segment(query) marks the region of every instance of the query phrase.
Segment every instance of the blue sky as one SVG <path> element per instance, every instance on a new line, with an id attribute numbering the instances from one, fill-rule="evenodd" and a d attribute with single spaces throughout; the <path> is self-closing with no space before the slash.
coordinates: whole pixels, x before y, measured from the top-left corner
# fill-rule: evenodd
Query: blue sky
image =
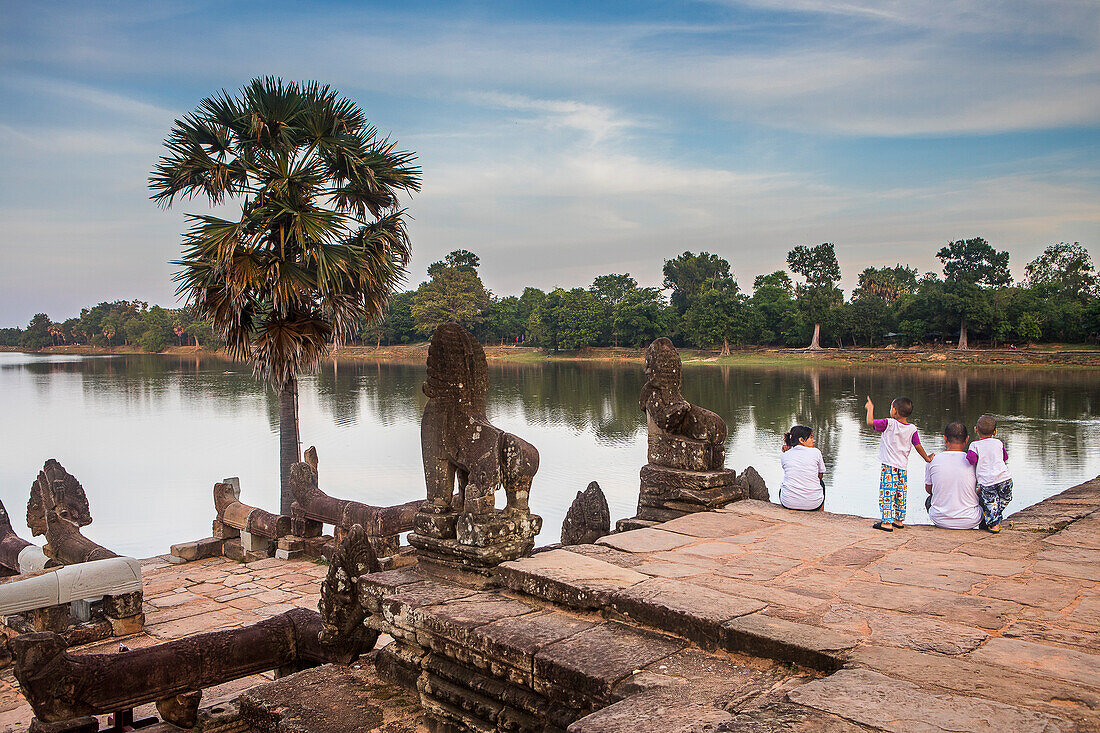
<path id="1" fill-rule="evenodd" d="M 329 82 L 361 105 L 375 124 L 420 156 L 424 190 L 409 201 L 414 249 L 408 285 L 420 283 L 428 264 L 460 246 L 480 254 L 485 285 L 500 295 L 519 292 L 524 285 L 584 287 L 598 274 L 630 271 L 642 284 L 659 284 L 662 261 L 685 250 L 715 252 L 729 259 L 743 288 L 758 274 L 783 267 L 793 245 L 835 242 L 848 289 L 863 266 L 902 262 L 937 271 L 936 250 L 951 239 L 980 236 L 1010 253 L 1015 276 L 1048 243 L 1080 240 L 1100 260 L 1100 4 L 1089 0 L 1036 1 L 832 0 L 673 2 L 378 3 L 204 2 L 28 3 L 0 2 L 0 326 L 24 325 L 36 310 L 60 319 L 102 299 L 133 298 L 174 305 L 171 260 L 178 256 L 184 213 L 203 209 L 195 202 L 160 211 L 149 200 L 145 181 L 172 123 L 205 96 L 264 74 Z"/>

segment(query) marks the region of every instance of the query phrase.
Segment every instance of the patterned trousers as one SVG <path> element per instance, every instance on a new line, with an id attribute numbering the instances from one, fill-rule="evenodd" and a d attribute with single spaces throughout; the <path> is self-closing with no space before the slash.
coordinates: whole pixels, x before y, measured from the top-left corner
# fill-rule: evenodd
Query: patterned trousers
<path id="1" fill-rule="evenodd" d="M 883 464 L 880 481 L 880 488 L 879 505 L 883 523 L 895 523 L 900 524 L 904 522 L 906 510 L 907 472 L 908 471 Z"/>
<path id="2" fill-rule="evenodd" d="M 1013 480 L 1010 479 L 990 486 L 978 485 L 979 499 L 981 506 L 983 523 L 985 527 L 994 527 L 1000 525 L 1003 519 L 1003 513 L 1012 498 Z"/>

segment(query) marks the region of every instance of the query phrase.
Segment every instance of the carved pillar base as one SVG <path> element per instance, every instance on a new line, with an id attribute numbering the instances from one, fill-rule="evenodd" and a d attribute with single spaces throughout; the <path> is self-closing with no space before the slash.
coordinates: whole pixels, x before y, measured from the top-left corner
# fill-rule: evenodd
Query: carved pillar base
<path id="1" fill-rule="evenodd" d="M 745 491 L 734 470 L 725 469 L 702 471 L 656 465 L 651 463 L 641 468 L 637 519 L 649 521 L 662 522 L 699 511 L 711 510 L 745 497 Z"/>
<path id="2" fill-rule="evenodd" d="M 408 536 L 409 543 L 416 548 L 419 558 L 448 567 L 467 570 L 483 574 L 500 563 L 526 556 L 533 550 L 535 537 L 543 526 L 541 516 L 523 513 L 493 512 L 488 514 L 435 515 L 423 513 L 417 515 L 417 530 Z M 429 536 L 420 533 L 421 526 L 434 532 L 447 526 L 444 517 L 454 517 L 455 534 L 453 538 Z"/>

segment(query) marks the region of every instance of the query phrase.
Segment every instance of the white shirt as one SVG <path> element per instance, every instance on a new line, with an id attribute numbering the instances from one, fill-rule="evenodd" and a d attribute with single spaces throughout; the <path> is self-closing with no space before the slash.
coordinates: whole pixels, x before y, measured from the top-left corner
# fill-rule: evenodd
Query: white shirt
<path id="1" fill-rule="evenodd" d="M 784 477 L 780 487 L 780 503 L 789 509 L 811 510 L 819 508 L 824 500 L 824 492 L 818 476 L 826 470 L 821 451 L 815 447 L 797 445 L 781 454 L 781 464 L 784 471 Z"/>
<path id="2" fill-rule="evenodd" d="M 951 529 L 975 529 L 981 520 L 981 508 L 979 503 L 975 471 L 964 451 L 945 451 L 936 454 L 925 467 L 925 485 L 932 485 L 932 502 L 929 508 L 929 517 L 936 526 Z"/>
<path id="3" fill-rule="evenodd" d="M 978 484 L 988 487 L 1011 479 L 1011 474 L 1006 464 L 1007 452 L 1002 441 L 993 437 L 988 437 L 971 442 L 967 455 L 976 468 L 977 480 Z"/>
<path id="4" fill-rule="evenodd" d="M 902 470 L 906 470 L 908 466 L 909 453 L 914 445 L 919 445 L 916 426 L 909 423 L 902 423 L 892 418 L 874 419 L 873 424 L 874 429 L 882 434 L 880 443 L 879 456 L 880 463 Z"/>

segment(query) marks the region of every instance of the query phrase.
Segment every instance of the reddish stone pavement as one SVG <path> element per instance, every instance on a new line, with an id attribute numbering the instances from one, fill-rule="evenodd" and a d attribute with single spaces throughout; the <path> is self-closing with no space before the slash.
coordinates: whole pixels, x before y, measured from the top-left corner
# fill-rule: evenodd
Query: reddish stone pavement
<path id="1" fill-rule="evenodd" d="M 911 730 L 1100 731 L 1100 482 L 1098 478 L 1011 517 L 1011 528 L 998 535 L 915 526 L 889 534 L 872 529 L 867 519 L 833 514 L 793 512 L 765 503 L 744 500 L 719 511 L 691 515 L 653 528 L 606 537 L 597 544 L 567 548 L 510 564 L 503 575 L 514 588 L 535 577 L 575 590 L 592 584 L 583 574 L 602 568 L 615 577 L 615 589 L 647 600 L 646 607 L 671 609 L 658 629 L 692 616 L 683 599 L 718 595 L 746 599 L 744 617 L 725 623 L 751 630 L 778 618 L 781 635 L 816 629 L 849 635 L 855 640 L 843 670 L 789 690 L 790 701 L 851 723 L 842 730 Z M 177 566 L 155 558 L 144 565 L 146 629 L 120 641 L 134 648 L 202 631 L 245 625 L 296 606 L 315 608 L 326 567 L 308 562 L 268 560 L 247 564 L 216 558 Z M 24 730 L 32 714 L 15 687 L 9 667 L 0 678 L 0 730 Z M 270 679 L 270 675 L 245 679 L 204 692 L 203 706 L 236 697 L 241 690 Z M 791 638 L 790 643 L 812 646 L 816 640 Z M 117 639 L 87 649 L 114 649 Z"/>

